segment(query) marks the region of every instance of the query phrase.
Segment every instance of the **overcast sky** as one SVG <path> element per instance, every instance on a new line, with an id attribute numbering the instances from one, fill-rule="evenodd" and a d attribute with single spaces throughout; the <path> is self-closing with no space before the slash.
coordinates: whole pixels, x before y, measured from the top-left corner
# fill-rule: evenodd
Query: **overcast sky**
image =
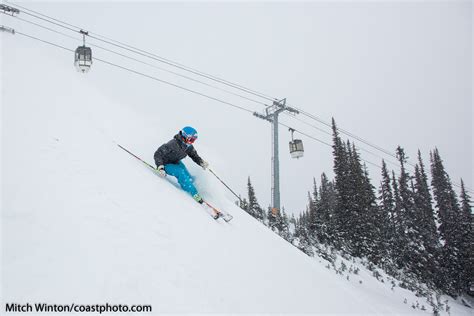
<path id="1" fill-rule="evenodd" d="M 111 38 L 277 98 L 287 98 L 288 104 L 298 107 L 329 123 L 333 116 L 340 127 L 390 151 L 400 145 L 405 148 L 411 161 L 416 161 L 416 153 L 419 148 L 427 165 L 430 150 L 437 146 L 454 182 L 459 183 L 461 176 L 468 187 L 473 188 L 472 23 L 472 1 L 387 1 L 231 2 L 118 2 L 37 2 L 21 1 L 21 5 Z M 162 128 L 169 130 L 169 135 L 142 135 L 148 139 L 156 139 L 156 147 L 170 138 L 184 125 L 191 125 L 198 129 L 200 137 L 196 147 L 204 159 L 207 154 L 220 159 L 209 163 L 238 191 L 245 193 L 246 177 L 251 176 L 261 205 L 267 206 L 270 202 L 271 166 L 271 136 L 269 123 L 253 117 L 250 113 L 131 74 L 96 63 L 85 80 L 115 102 L 133 107 Z M 318 180 L 322 171 L 333 177 L 331 148 L 314 140 L 295 134 L 305 142 L 305 157 L 298 160 L 290 158 L 288 151 L 289 132 L 282 126 L 280 130 L 281 189 L 283 206 L 293 214 L 304 210 L 314 177 Z M 146 66 L 137 64 L 95 49 L 94 56 L 111 60 L 227 101 L 252 111 L 263 111 L 264 106 L 235 97 Z M 2 15 L 2 24 L 75 48 L 81 43 Z M 281 116 L 281 121 L 325 142 L 331 143 L 331 137 L 323 132 L 290 117 Z M 381 165 L 381 158 L 394 159 L 356 141 L 360 146 L 379 155 L 375 156 L 361 150 L 363 159 Z M 328 132 L 327 127 L 300 114 L 297 118 Z M 373 184 L 378 187 L 380 170 L 369 165 Z M 155 65 L 175 71 L 180 70 L 158 63 Z M 65 33 L 77 37 L 74 33 L 62 29 Z M 150 161 L 155 148 L 150 148 Z M 389 164 L 390 168 L 398 169 L 396 165 Z"/>

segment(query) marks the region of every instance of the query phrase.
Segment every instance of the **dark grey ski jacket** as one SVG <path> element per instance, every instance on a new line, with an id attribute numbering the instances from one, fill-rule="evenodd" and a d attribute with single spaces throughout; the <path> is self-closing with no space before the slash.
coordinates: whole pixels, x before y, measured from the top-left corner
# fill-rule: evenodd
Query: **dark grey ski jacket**
<path id="1" fill-rule="evenodd" d="M 181 137 L 178 133 L 173 139 L 166 143 L 160 146 L 155 153 L 154 156 L 155 163 L 158 168 L 160 165 L 171 164 L 177 164 L 181 160 L 188 156 L 195 162 L 200 165 L 202 164 L 203 160 L 197 153 L 193 146 L 185 143 L 181 140 Z"/>

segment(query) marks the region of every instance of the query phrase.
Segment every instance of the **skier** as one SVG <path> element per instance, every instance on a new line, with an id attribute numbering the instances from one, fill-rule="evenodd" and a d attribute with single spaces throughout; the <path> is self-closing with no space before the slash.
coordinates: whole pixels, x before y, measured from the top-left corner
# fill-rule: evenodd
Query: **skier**
<path id="1" fill-rule="evenodd" d="M 167 174 L 176 177 L 182 189 L 189 193 L 198 203 L 202 204 L 204 201 L 193 184 L 193 179 L 186 167 L 181 160 L 187 156 L 188 156 L 205 170 L 208 168 L 209 164 L 200 157 L 195 149 L 194 150 L 193 144 L 198 137 L 197 131 L 193 128 L 189 126 L 186 126 L 170 141 L 160 146 L 154 154 L 154 158 L 159 176 L 166 177 Z"/>

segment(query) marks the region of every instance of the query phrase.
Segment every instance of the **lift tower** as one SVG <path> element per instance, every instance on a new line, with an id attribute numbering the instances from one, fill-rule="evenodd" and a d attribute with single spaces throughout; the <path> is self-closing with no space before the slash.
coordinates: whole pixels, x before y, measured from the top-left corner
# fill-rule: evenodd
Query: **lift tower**
<path id="1" fill-rule="evenodd" d="M 279 212 L 280 208 L 280 192 L 279 169 L 279 153 L 278 120 L 278 116 L 281 112 L 286 111 L 297 114 L 299 113 L 299 111 L 286 105 L 286 98 L 279 101 L 273 101 L 273 104 L 265 109 L 265 114 L 254 112 L 254 116 L 269 121 L 272 125 L 272 186 L 271 190 L 272 200 L 272 212 L 275 216 Z"/>

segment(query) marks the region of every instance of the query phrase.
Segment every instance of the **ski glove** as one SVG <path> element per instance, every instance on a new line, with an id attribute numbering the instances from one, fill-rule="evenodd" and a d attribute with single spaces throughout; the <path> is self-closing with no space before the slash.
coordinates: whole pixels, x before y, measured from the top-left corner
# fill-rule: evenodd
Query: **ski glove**
<path id="1" fill-rule="evenodd" d="M 209 166 L 209 163 L 203 160 L 200 165 L 205 171 Z"/>
<path id="2" fill-rule="evenodd" d="M 163 165 L 159 165 L 161 166 L 158 166 L 157 170 L 159 175 L 162 177 L 166 177 L 166 173 Z"/>

